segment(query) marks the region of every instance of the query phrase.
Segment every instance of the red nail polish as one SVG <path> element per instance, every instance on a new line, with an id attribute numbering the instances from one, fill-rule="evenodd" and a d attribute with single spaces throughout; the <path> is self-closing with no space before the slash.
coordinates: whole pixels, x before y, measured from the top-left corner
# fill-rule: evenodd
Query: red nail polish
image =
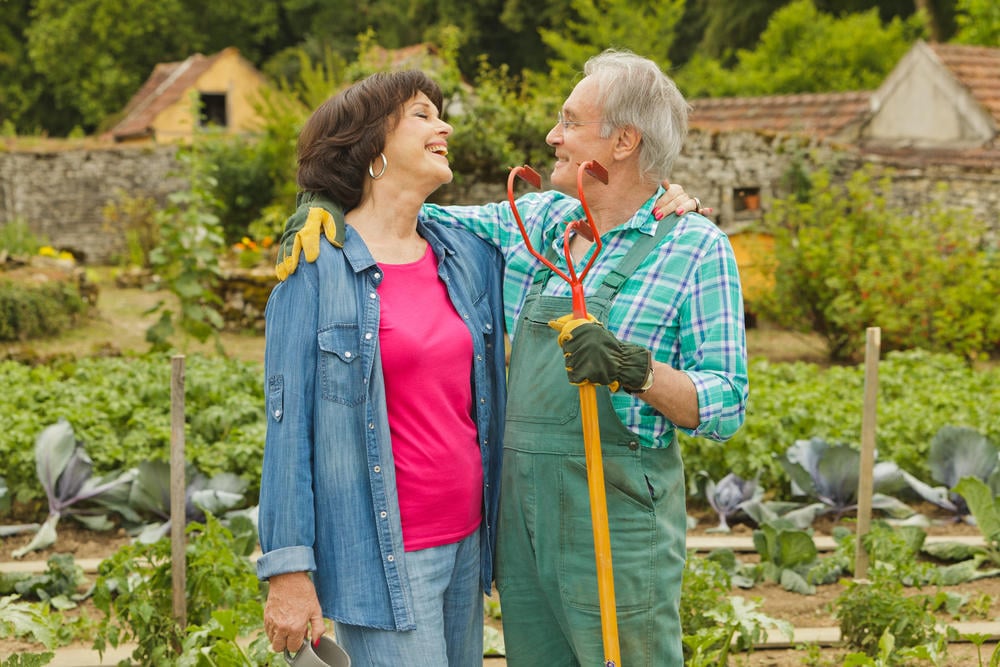
<path id="1" fill-rule="evenodd" d="M 662 219 L 664 215 L 661 211 L 657 210 L 653 213 L 653 215 L 654 219 L 658 221 Z"/>
<path id="2" fill-rule="evenodd" d="M 681 207 L 677 209 L 676 214 L 680 216 L 683 216 L 685 212 L 685 208 Z"/>
<path id="3" fill-rule="evenodd" d="M 320 637 L 317 637 L 317 638 L 313 640 L 313 646 L 314 648 L 319 646 L 320 642 Z"/>

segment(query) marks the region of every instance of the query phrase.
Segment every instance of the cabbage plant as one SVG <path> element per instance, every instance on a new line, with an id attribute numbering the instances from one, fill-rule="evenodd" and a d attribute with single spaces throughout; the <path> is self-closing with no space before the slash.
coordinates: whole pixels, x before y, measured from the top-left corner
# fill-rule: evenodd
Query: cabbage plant
<path id="1" fill-rule="evenodd" d="M 974 526 L 976 522 L 975 514 L 971 513 L 966 499 L 954 489 L 963 478 L 969 477 L 982 481 L 991 491 L 994 496 L 1000 495 L 1000 450 L 974 428 L 946 425 L 935 434 L 931 441 L 928 454 L 928 466 L 932 480 L 938 482 L 940 486 L 933 486 L 922 481 L 909 473 L 902 471 L 902 476 L 913 491 L 929 502 L 953 514 L 954 521 L 963 521 Z"/>
<path id="2" fill-rule="evenodd" d="M 45 491 L 48 500 L 49 512 L 47 519 L 39 528 L 34 537 L 27 545 L 12 552 L 13 558 L 20 558 L 32 551 L 46 548 L 54 544 L 57 538 L 56 526 L 63 516 L 71 516 L 93 530 L 107 530 L 113 526 L 107 515 L 108 507 L 100 507 L 101 501 L 114 494 L 116 490 L 127 487 L 135 475 L 132 470 L 102 478 L 92 476 L 92 461 L 84 450 L 83 443 L 77 440 L 68 421 L 61 419 L 57 422 L 45 428 L 36 439 L 35 452 L 37 476 Z"/>
<path id="3" fill-rule="evenodd" d="M 797 440 L 786 452 L 780 462 L 791 479 L 793 495 L 809 497 L 813 502 L 796 510 L 816 516 L 833 512 L 838 518 L 844 514 L 856 510 L 860 475 L 860 452 L 845 444 L 831 444 L 820 438 L 814 438 L 807 440 Z M 878 491 L 901 485 L 901 471 L 894 462 L 876 462 L 873 471 L 873 486 L 872 507 L 887 513 L 894 518 L 911 517 L 915 512 L 900 500 Z"/>
<path id="4" fill-rule="evenodd" d="M 170 465 L 163 461 L 147 461 L 140 464 L 135 482 L 132 486 L 129 501 L 130 508 L 140 516 L 153 517 L 153 522 L 139 526 L 137 540 L 143 543 L 154 542 L 167 535 L 171 528 L 170 481 Z M 185 501 L 185 522 L 205 523 L 207 512 L 217 517 L 243 504 L 247 482 L 233 473 L 223 473 L 210 478 L 190 467 L 186 470 Z M 255 517 L 251 513 L 250 517 L 256 527 Z"/>
<path id="5" fill-rule="evenodd" d="M 729 520 L 739 513 L 752 501 L 760 502 L 764 492 L 755 480 L 747 480 L 733 473 L 729 473 L 717 482 L 709 478 L 704 471 L 698 474 L 706 479 L 704 493 L 708 503 L 716 513 L 719 519 L 718 527 L 708 529 L 709 532 L 730 532 Z"/>

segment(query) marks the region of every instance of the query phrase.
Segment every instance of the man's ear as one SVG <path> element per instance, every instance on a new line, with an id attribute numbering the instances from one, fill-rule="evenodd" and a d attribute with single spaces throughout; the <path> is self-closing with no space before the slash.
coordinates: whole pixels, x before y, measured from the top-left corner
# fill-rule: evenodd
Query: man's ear
<path id="1" fill-rule="evenodd" d="M 633 153 L 638 153 L 640 146 L 642 137 L 641 132 L 632 126 L 626 126 L 618 130 L 618 134 L 614 150 L 615 158 L 620 159 L 626 158 Z"/>

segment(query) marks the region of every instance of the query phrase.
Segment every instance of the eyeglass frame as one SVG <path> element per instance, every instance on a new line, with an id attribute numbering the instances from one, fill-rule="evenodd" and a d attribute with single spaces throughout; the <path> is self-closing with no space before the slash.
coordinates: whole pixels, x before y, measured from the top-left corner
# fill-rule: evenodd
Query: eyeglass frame
<path id="1" fill-rule="evenodd" d="M 604 124 L 605 121 L 601 120 L 593 121 L 586 121 L 566 120 L 561 110 L 557 112 L 557 124 L 561 126 L 564 132 L 574 126 L 590 124 Z"/>

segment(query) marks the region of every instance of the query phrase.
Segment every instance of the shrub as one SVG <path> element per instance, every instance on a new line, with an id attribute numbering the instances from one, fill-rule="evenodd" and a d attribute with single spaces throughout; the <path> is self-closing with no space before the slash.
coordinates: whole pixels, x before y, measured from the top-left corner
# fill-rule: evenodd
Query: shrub
<path id="1" fill-rule="evenodd" d="M 988 225 L 963 209 L 947 209 L 936 199 L 910 214 L 890 206 L 880 193 L 891 189 L 890 173 L 877 180 L 872 167 L 855 172 L 845 183 L 833 183 L 827 170 L 814 173 L 808 198 L 777 200 L 766 222 L 775 239 L 775 287 L 770 297 L 762 299 L 757 309 L 784 327 L 815 332 L 825 338 L 833 361 L 856 361 L 862 347 L 856 344 L 856 335 L 870 326 L 880 326 L 883 351 L 921 347 L 935 352 L 949 352 L 973 359 L 1000 351 L 1000 314 L 995 305 L 1000 296 L 1000 254 L 988 244 Z"/>
<path id="2" fill-rule="evenodd" d="M 26 284 L 3 279 L 0 283 L 0 341 L 22 341 L 56 335 L 70 327 L 88 308 L 88 304 L 82 297 L 75 284 L 61 281 L 37 284 Z"/>

